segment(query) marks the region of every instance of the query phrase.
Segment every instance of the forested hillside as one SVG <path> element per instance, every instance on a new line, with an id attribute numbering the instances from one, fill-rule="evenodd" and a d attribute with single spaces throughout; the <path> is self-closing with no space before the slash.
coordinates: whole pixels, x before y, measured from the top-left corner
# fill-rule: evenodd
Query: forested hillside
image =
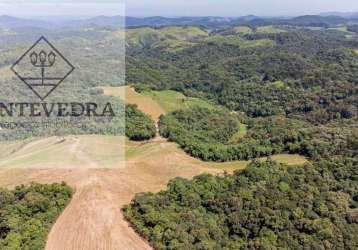
<path id="1" fill-rule="evenodd" d="M 181 91 L 186 94 L 196 96 L 203 96 L 217 101 L 233 110 L 244 112 L 251 117 L 261 117 L 280 114 L 289 117 L 297 117 L 315 124 L 325 124 L 333 120 L 348 119 L 357 117 L 357 97 L 358 57 L 355 51 L 358 47 L 358 39 L 347 38 L 345 32 L 334 30 L 313 31 L 306 29 L 281 27 L 285 32 L 279 32 L 275 29 L 261 29 L 254 27 L 238 34 L 238 27 L 212 31 L 209 35 L 207 29 L 204 37 L 189 36 L 184 38 L 173 37 L 167 38 L 168 29 L 163 30 L 142 30 L 141 35 L 130 33 L 126 40 L 133 41 L 135 37 L 142 39 L 134 45 L 130 43 L 127 49 L 127 81 L 133 83 L 143 83 L 155 89 L 172 89 Z M 186 28 L 177 27 L 185 32 Z M 164 44 L 171 44 L 163 48 Z M 155 31 L 155 35 L 150 35 Z M 175 49 L 171 48 L 175 44 Z"/>
<path id="2" fill-rule="evenodd" d="M 143 236 L 151 241 L 155 249 L 318 249 L 356 249 L 358 244 L 356 236 L 358 229 L 356 192 L 357 188 L 357 161 L 343 159 L 332 161 L 320 161 L 304 167 L 287 167 L 274 162 L 254 162 L 244 170 L 236 172 L 233 176 L 218 177 L 207 175 L 198 176 L 191 181 L 179 178 L 172 180 L 168 185 L 168 190 L 155 194 L 139 194 L 125 210 L 126 216 Z"/>
<path id="3" fill-rule="evenodd" d="M 228 161 L 240 159 L 253 159 L 251 164 L 244 170 L 237 171 L 234 175 L 217 176 L 203 175 L 196 177 L 191 181 L 179 178 L 171 180 L 165 192 L 138 194 L 124 210 L 126 217 L 140 234 L 151 242 L 155 249 L 357 249 L 358 219 L 358 129 L 357 125 L 358 91 L 358 39 L 352 27 L 341 26 L 342 18 L 318 18 L 310 16 L 293 19 L 289 22 L 263 26 L 257 25 L 229 27 L 217 29 L 200 28 L 207 33 L 201 37 L 175 37 L 166 35 L 159 37 L 150 35 L 151 39 L 141 38 L 143 42 L 127 45 L 127 80 L 156 90 L 165 89 L 177 90 L 189 96 L 207 98 L 228 108 L 224 110 L 200 108 L 185 108 L 170 113 L 160 118 L 160 132 L 193 156 L 210 161 Z M 280 152 L 298 153 L 309 158 L 310 162 L 304 166 L 287 166 L 269 160 L 264 163 L 253 158 L 272 155 Z M 160 33 L 162 29 L 154 29 L 150 32 Z M 165 44 L 177 44 L 174 48 Z M 241 130 L 244 123 L 247 130 Z"/>
<path id="4" fill-rule="evenodd" d="M 356 155 L 358 150 L 357 146 L 358 132 L 356 126 L 357 124 L 352 121 L 343 123 L 337 123 L 324 127 L 317 127 L 307 122 L 296 119 L 286 118 L 282 116 L 273 116 L 262 118 L 240 118 L 240 115 L 230 113 L 224 110 L 211 110 L 200 108 L 195 108 L 176 111 L 168 115 L 161 117 L 160 124 L 160 133 L 165 137 L 178 143 L 185 151 L 193 156 L 209 161 L 222 161 L 247 160 L 281 153 L 285 152 L 294 154 L 297 153 L 308 157 L 312 159 L 316 159 L 329 156 L 333 154 L 339 154 L 351 157 Z M 248 124 L 246 133 L 243 133 L 240 127 L 240 120 Z"/>

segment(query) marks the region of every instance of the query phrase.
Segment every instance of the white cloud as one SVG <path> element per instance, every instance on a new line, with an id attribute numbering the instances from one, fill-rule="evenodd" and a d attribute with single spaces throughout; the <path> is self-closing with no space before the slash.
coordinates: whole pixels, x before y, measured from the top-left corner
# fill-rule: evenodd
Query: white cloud
<path id="1" fill-rule="evenodd" d="M 193 0 L 189 1 L 179 0 L 126 0 L 127 15 L 151 16 L 154 15 L 175 16 L 188 15 L 197 15 L 204 16 L 208 15 L 219 16 L 237 16 L 251 14 L 268 16 L 283 15 L 317 14 L 321 12 L 334 11 L 358 11 L 358 1 L 354 0 Z"/>

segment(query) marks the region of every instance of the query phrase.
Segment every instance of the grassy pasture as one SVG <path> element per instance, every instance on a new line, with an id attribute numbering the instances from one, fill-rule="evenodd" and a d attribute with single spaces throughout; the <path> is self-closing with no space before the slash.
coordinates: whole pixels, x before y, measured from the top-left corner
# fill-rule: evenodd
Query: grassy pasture
<path id="1" fill-rule="evenodd" d="M 271 83 L 270 82 L 270 86 L 272 86 L 276 88 L 284 88 L 286 85 L 286 83 L 282 81 L 276 81 Z"/>
<path id="2" fill-rule="evenodd" d="M 225 44 L 227 45 L 231 45 L 238 46 L 242 48 L 259 47 L 273 46 L 275 45 L 274 41 L 273 41 L 269 39 L 247 40 L 244 39 L 238 36 L 232 36 L 234 35 L 226 36 L 214 35 L 209 37 L 204 40 L 207 43 L 213 43 L 221 45 Z"/>
<path id="3" fill-rule="evenodd" d="M 347 30 L 349 28 L 346 26 L 340 26 L 338 27 L 328 28 L 328 30 L 333 30 L 343 32 L 349 34 L 354 34 L 354 32 L 351 32 Z"/>
<path id="4" fill-rule="evenodd" d="M 278 33 L 287 32 L 287 31 L 276 27 L 271 25 L 267 25 L 269 26 L 263 26 L 257 27 L 256 32 L 261 33 Z"/>
<path id="5" fill-rule="evenodd" d="M 153 45 L 153 49 L 154 48 L 164 49 L 165 51 L 172 52 L 176 52 L 194 46 L 194 43 L 188 41 L 182 40 L 175 40 L 167 39 L 169 40 L 164 40 L 156 43 Z"/>
<path id="6" fill-rule="evenodd" d="M 297 154 L 277 154 L 279 155 L 275 155 L 271 156 L 271 159 L 280 163 L 286 164 L 289 165 L 302 165 L 308 163 L 308 162 L 307 158 Z M 267 158 L 263 158 L 264 160 Z"/>
<path id="7" fill-rule="evenodd" d="M 165 27 L 158 29 L 148 27 L 129 29 L 126 30 L 126 40 L 127 44 L 137 46 L 149 46 L 153 48 L 159 48 L 165 50 L 169 52 L 175 52 L 183 49 L 190 48 L 196 44 L 191 41 L 199 38 L 203 38 L 209 36 L 208 32 L 197 27 L 183 27 L 171 26 L 169 27 Z"/>
<path id="8" fill-rule="evenodd" d="M 194 27 L 192 26 L 188 27 L 168 26 L 170 27 L 165 27 L 160 29 L 160 32 L 165 35 L 168 36 L 173 37 L 179 40 L 189 40 L 208 36 L 208 32 L 198 27 Z"/>
<path id="9" fill-rule="evenodd" d="M 306 159 L 306 158 L 300 155 L 294 154 L 278 154 L 276 155 L 270 156 L 271 160 L 276 161 L 280 163 L 285 164 L 289 166 L 299 165 L 303 165 L 310 162 Z M 230 172 L 241 169 L 243 169 L 251 162 L 249 161 L 231 161 L 233 162 L 215 163 L 208 163 L 209 167 L 210 166 Z M 259 159 L 260 161 L 264 161 L 268 159 L 269 158 L 264 157 Z"/>
<path id="10" fill-rule="evenodd" d="M 197 106 L 210 109 L 219 107 L 214 104 L 213 104 L 208 101 L 198 98 L 187 97 L 181 93 L 176 91 L 169 90 L 165 90 L 163 91 L 146 91 L 142 93 L 143 95 L 151 98 L 156 102 L 167 112 L 171 112 L 180 109 L 185 108 L 189 108 L 195 106 Z"/>
<path id="11" fill-rule="evenodd" d="M 239 34 L 244 34 L 242 35 L 248 34 L 252 34 L 253 32 L 253 31 L 250 27 L 244 26 L 238 26 L 233 28 L 234 33 Z"/>

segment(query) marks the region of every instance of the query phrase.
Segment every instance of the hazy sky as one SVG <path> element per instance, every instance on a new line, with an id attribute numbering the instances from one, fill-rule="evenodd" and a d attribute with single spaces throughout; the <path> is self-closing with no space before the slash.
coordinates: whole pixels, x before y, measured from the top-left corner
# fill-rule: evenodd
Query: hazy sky
<path id="1" fill-rule="evenodd" d="M 123 14 L 121 7 L 121 3 L 125 2 L 126 8 L 126 15 L 133 16 L 153 16 L 155 15 L 168 16 L 239 16 L 251 14 L 263 16 L 280 16 L 310 14 L 317 14 L 322 12 L 339 11 L 358 11 L 358 0 L 0 0 L 0 15 L 27 16 L 48 16 L 55 15 L 74 16 L 117 15 Z"/>
<path id="2" fill-rule="evenodd" d="M 107 16 L 124 15 L 125 8 L 122 0 L 53 0 L 0 0 L 0 15 L 7 15 L 21 17 L 32 17 L 67 16 L 71 17 L 75 16 L 86 17 L 103 15 Z"/>
<path id="3" fill-rule="evenodd" d="M 208 15 L 221 16 L 240 16 L 250 14 L 269 16 L 280 15 L 290 15 L 313 14 L 330 11 L 358 11 L 358 0 L 126 0 L 127 15 L 138 16 L 150 16 L 154 15 L 175 16 L 195 16 L 199 15 L 204 16 Z"/>

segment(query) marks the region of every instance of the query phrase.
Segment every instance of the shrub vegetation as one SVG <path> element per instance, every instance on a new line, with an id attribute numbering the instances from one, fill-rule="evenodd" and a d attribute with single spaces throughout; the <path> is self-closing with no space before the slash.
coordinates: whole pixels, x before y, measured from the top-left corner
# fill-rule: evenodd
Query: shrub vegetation
<path id="1" fill-rule="evenodd" d="M 156 133 L 156 129 L 154 121 L 147 115 L 142 112 L 138 109 L 136 105 L 126 105 L 126 111 L 125 109 L 126 117 L 126 135 L 129 139 L 138 141 L 151 139 L 151 138 L 155 137 Z"/>

